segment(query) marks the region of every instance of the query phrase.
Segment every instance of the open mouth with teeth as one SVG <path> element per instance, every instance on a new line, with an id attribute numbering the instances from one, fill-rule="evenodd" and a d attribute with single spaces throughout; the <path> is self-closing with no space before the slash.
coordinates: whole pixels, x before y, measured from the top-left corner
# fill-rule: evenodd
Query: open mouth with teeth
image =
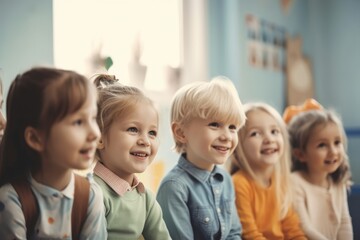
<path id="1" fill-rule="evenodd" d="M 277 150 L 279 149 L 270 148 L 272 149 L 263 149 L 259 152 L 262 154 L 272 154 L 279 151 Z"/>
<path id="2" fill-rule="evenodd" d="M 130 154 L 137 157 L 142 157 L 142 158 L 150 156 L 148 155 L 150 154 L 137 152 L 133 152 L 131 153 Z"/>
<path id="3" fill-rule="evenodd" d="M 231 148 L 219 146 L 213 146 L 213 148 L 217 149 L 215 150 L 226 151 L 230 149 Z"/>
<path id="4" fill-rule="evenodd" d="M 84 149 L 80 150 L 80 153 L 83 154 L 90 154 L 91 152 L 91 148 L 87 149 Z"/>
<path id="5" fill-rule="evenodd" d="M 334 164 L 338 161 L 336 160 L 325 160 L 324 163 L 328 165 Z"/>
<path id="6" fill-rule="evenodd" d="M 87 149 L 82 149 L 81 148 L 80 153 L 84 158 L 88 159 L 88 160 L 93 158 L 94 156 L 94 148 L 85 148 Z"/>

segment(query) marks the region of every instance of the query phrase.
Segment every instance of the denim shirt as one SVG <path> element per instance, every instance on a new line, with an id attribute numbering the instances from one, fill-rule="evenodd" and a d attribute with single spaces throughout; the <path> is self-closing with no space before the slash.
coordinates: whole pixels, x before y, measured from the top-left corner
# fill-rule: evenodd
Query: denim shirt
<path id="1" fill-rule="evenodd" d="M 177 165 L 168 173 L 162 181 L 158 190 L 157 199 L 163 211 L 163 217 L 170 233 L 172 239 L 202 239 L 206 240 L 215 239 L 241 239 L 241 225 L 237 213 L 235 203 L 235 197 L 233 185 L 230 175 L 222 168 L 215 166 L 212 172 L 197 168 L 182 155 L 179 160 Z"/>

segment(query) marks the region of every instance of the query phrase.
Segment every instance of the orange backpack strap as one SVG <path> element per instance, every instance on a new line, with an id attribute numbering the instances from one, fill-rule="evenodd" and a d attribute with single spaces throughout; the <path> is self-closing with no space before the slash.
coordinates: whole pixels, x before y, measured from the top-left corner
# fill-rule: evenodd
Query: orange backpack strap
<path id="1" fill-rule="evenodd" d="M 28 181 L 16 181 L 18 182 L 13 182 L 11 183 L 13 187 L 17 193 L 18 194 L 25 220 L 27 231 L 27 239 L 31 239 L 30 238 L 34 232 L 35 228 L 35 225 L 38 218 L 39 207 L 35 196 Z"/>
<path id="2" fill-rule="evenodd" d="M 72 211 L 72 239 L 75 240 L 80 239 L 80 233 L 87 216 L 88 205 L 89 203 L 90 185 L 89 181 L 85 178 L 75 174 L 75 189 L 73 206 Z"/>

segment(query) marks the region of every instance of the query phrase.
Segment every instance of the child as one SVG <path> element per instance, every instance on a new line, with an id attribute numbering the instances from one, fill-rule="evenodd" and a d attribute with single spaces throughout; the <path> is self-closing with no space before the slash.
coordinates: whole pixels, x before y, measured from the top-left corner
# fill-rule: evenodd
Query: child
<path id="1" fill-rule="evenodd" d="M 290 151 L 287 132 L 284 122 L 278 112 L 272 107 L 264 103 L 248 103 L 244 105 L 247 120 L 245 126 L 239 130 L 239 143 L 235 150 L 231 160 L 231 168 L 230 170 L 235 188 L 237 211 L 243 227 L 243 239 L 307 239 L 300 227 L 298 217 L 291 207 L 290 183 Z"/>
<path id="2" fill-rule="evenodd" d="M 295 186 L 295 206 L 300 218 L 303 229 L 306 234 L 310 239 L 323 240 L 327 239 L 340 240 L 344 239 L 349 240 L 353 239 L 352 225 L 348 207 L 347 196 L 346 189 L 350 181 L 350 171 L 348 158 L 346 153 L 347 141 L 345 133 L 340 119 L 335 112 L 325 109 L 313 99 L 308 99 L 302 107 L 288 107 L 285 112 L 284 117 L 289 121 L 288 128 L 292 149 L 293 171 L 292 176 Z"/>
<path id="3" fill-rule="evenodd" d="M 223 78 L 216 78 L 209 82 L 196 82 L 185 86 L 178 90 L 172 102 L 171 113 L 171 125 L 176 151 L 181 154 L 177 164 L 162 181 L 158 190 L 157 198 L 163 210 L 166 224 L 173 239 L 240 239 L 241 225 L 235 209 L 235 200 L 234 191 L 230 176 L 224 169 L 218 166 L 226 162 L 228 158 L 235 148 L 238 142 L 237 131 L 245 123 L 245 118 L 240 100 L 237 91 L 230 80 Z"/>
<path id="4" fill-rule="evenodd" d="M 85 220 L 78 235 L 74 231 L 71 214 L 75 210 L 75 215 L 80 215 L 73 207 L 77 194 L 76 186 L 78 177 L 74 175 L 73 169 L 84 169 L 90 166 L 96 150 L 96 144 L 100 134 L 95 119 L 97 111 L 95 89 L 85 77 L 74 72 L 57 69 L 37 67 L 17 76 L 10 87 L 7 99 L 7 113 L 8 121 L 1 145 L 0 164 L 0 239 L 107 239 L 106 226 L 103 208 L 101 191 L 90 175 L 87 179 L 79 177 L 90 186 L 88 201 L 82 204 L 82 209 L 87 209 Z M 29 198 L 24 199 L 18 195 L 19 191 L 14 188 L 19 185 L 24 187 L 29 186 L 37 203 L 37 210 L 32 228 L 28 228 L 29 224 L 24 207 Z"/>
<path id="5" fill-rule="evenodd" d="M 1 78 L 0 80 L 0 142 L 1 142 L 4 132 L 4 131 L 6 124 L 6 120 L 3 114 L 3 84 Z"/>
<path id="6" fill-rule="evenodd" d="M 97 119 L 101 132 L 101 137 L 98 144 L 97 156 L 98 160 L 94 169 L 95 179 L 103 189 L 105 209 L 109 239 L 137 239 L 143 237 L 147 239 L 171 239 L 162 217 L 162 211 L 154 196 L 139 180 L 135 174 L 144 172 L 154 159 L 157 153 L 159 145 L 158 132 L 159 117 L 153 102 L 135 87 L 120 85 L 113 76 L 105 75 L 100 75 L 93 81 L 98 88 L 99 98 L 98 103 L 99 111 Z"/>

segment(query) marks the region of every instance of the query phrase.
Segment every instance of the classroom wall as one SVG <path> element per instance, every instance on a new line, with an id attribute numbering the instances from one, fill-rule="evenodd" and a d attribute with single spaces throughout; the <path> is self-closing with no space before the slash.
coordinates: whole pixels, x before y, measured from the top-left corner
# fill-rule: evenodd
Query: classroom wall
<path id="1" fill-rule="evenodd" d="M 11 81 L 15 78 L 16 74 L 22 72 L 35 65 L 53 65 L 53 49 L 52 18 L 52 1 L 46 0 L 29 0 L 25 1 L 19 0 L 0 0 L 0 77 L 4 83 L 4 99 L 6 99 L 7 91 Z"/>
<path id="2" fill-rule="evenodd" d="M 208 17 L 209 25 L 209 66 L 210 76 L 225 75 L 232 79 L 236 85 L 240 96 L 244 102 L 260 100 L 265 101 L 271 104 L 280 111 L 284 107 L 285 93 L 285 81 L 283 73 L 257 68 L 249 67 L 247 60 L 247 34 L 245 22 L 245 16 L 250 13 L 258 18 L 263 19 L 285 28 L 290 36 L 297 34 L 305 35 L 306 25 L 304 18 L 306 11 L 306 6 L 303 1 L 295 1 L 288 15 L 281 10 L 280 1 L 269 1 L 255 0 L 251 1 L 241 0 L 231 0 L 225 1 L 209 0 L 209 13 Z"/>
<path id="3" fill-rule="evenodd" d="M 337 1 L 333 0 L 294 0 L 288 13 L 283 12 L 280 5 L 280 1 L 247 0 L 229 0 L 225 1 L 209 0 L 208 8 L 209 64 L 209 76 L 224 75 L 230 77 L 235 83 L 242 101 L 264 101 L 272 105 L 282 113 L 285 106 L 285 79 L 283 73 L 276 72 L 250 67 L 246 57 L 246 44 L 247 40 L 245 20 L 245 16 L 249 13 L 273 23 L 285 27 L 290 36 L 300 35 L 303 40 L 303 54 L 312 61 L 315 90 L 315 98 L 326 107 L 333 108 L 342 116 L 349 140 L 349 154 L 354 183 L 360 184 L 360 175 L 355 173 L 360 171 L 360 161 L 357 160 L 360 155 L 360 115 L 357 110 L 360 104 L 360 96 L 358 92 L 360 88 L 360 49 L 357 45 L 360 41 L 360 1 L 354 0 Z"/>
<path id="4" fill-rule="evenodd" d="M 317 87 L 317 94 L 319 98 L 326 106 L 334 108 L 342 117 L 348 137 L 349 143 L 348 150 L 354 183 L 360 184 L 360 175 L 356 173 L 360 172 L 360 163 L 359 159 L 360 153 L 360 115 L 358 110 L 360 105 L 360 50 L 359 46 L 360 40 L 360 1 L 354 0 L 345 0 L 341 1 L 331 0 L 327 1 L 323 0 L 321 1 L 308 1 L 309 23 L 309 28 L 308 41 L 310 52 L 314 53 L 313 56 L 316 66 L 315 71 L 315 76 Z"/>
<path id="5" fill-rule="evenodd" d="M 208 58 L 208 76 L 225 75 L 233 80 L 243 101 L 262 100 L 274 105 L 279 111 L 283 110 L 285 103 L 285 79 L 282 73 L 265 71 L 248 67 L 245 58 L 246 47 L 244 43 L 246 38 L 244 17 L 248 12 L 284 27 L 293 35 L 299 34 L 303 37 L 304 43 L 303 49 L 306 56 L 310 57 L 314 67 L 315 93 L 317 99 L 326 107 L 333 107 L 342 115 L 346 129 L 349 134 L 349 152 L 354 182 L 360 185 L 360 175 L 355 173 L 360 172 L 360 163 L 357 159 L 360 154 L 360 139 L 359 135 L 360 123 L 360 114 L 357 110 L 360 103 L 360 95 L 358 91 L 360 87 L 360 49 L 357 45 L 360 41 L 360 0 L 344 0 L 340 1 L 332 0 L 293 0 L 293 4 L 288 14 L 283 13 L 280 7 L 280 1 L 247 0 L 229 0 L 223 1 L 209 0 L 202 5 L 207 8 L 207 14 Z M 53 58 L 52 1 L 46 0 L 0 0 L 0 76 L 4 82 L 5 96 L 9 85 L 17 73 L 21 72 L 32 66 L 41 64 L 53 65 Z M 162 144 L 168 148 L 172 145 L 172 138 L 168 134 L 168 138 L 162 139 Z M 168 124 L 168 119 L 164 118 L 163 124 Z M 174 154 L 164 155 L 173 158 Z M 166 108 L 164 114 L 169 113 Z"/>

